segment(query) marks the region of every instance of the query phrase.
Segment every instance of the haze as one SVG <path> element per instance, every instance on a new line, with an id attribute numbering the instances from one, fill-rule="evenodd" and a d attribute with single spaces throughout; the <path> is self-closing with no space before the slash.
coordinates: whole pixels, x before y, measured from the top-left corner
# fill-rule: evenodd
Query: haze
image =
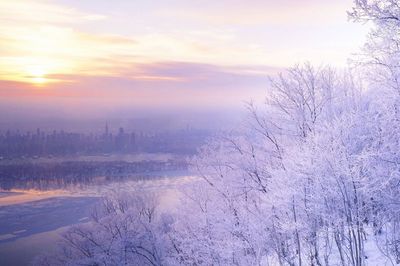
<path id="1" fill-rule="evenodd" d="M 348 22 L 345 10 L 349 10 L 352 4 L 350 0 L 330 1 L 307 0 L 303 1 L 197 1 L 119 1 L 0 1 L 0 118 L 1 128 L 20 127 L 29 122 L 36 125 L 48 121 L 102 121 L 116 119 L 155 117 L 161 115 L 193 117 L 210 117 L 210 113 L 225 114 L 229 111 L 241 109 L 244 101 L 253 100 L 261 101 L 267 91 L 267 76 L 276 73 L 281 69 L 306 60 L 316 64 L 328 64 L 340 67 L 345 65 L 349 56 L 362 46 L 367 28 L 362 25 Z"/>

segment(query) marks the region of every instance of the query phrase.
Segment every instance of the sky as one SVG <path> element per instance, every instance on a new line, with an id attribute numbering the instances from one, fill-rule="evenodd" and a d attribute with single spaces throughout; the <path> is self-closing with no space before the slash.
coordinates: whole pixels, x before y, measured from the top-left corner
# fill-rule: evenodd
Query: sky
<path id="1" fill-rule="evenodd" d="M 10 119 L 17 119 L 25 115 L 70 115 L 80 117 L 101 116 L 108 113 L 131 108 L 159 110 L 208 109 L 229 108 L 240 105 L 246 100 L 262 98 L 267 91 L 267 77 L 295 64 L 308 61 L 314 64 L 328 64 L 344 68 L 349 57 L 361 48 L 368 30 L 365 25 L 349 23 L 346 12 L 352 8 L 352 0 L 218 0 L 161 0 L 157 1 L 135 0 L 130 1 L 70 0 L 48 1 L 0 0 L 0 111 Z"/>

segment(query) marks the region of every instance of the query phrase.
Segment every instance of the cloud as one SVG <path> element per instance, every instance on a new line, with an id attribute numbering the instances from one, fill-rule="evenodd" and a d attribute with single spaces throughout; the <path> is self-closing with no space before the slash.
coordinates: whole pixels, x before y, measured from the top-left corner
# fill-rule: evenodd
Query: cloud
<path id="1" fill-rule="evenodd" d="M 161 61 L 186 61 L 219 64 L 217 63 L 231 64 L 250 63 L 256 60 L 260 63 L 261 54 L 257 49 L 239 43 L 235 44 L 235 40 L 229 33 L 216 31 L 170 32 L 152 32 L 134 36 L 103 32 L 94 32 L 84 31 L 81 24 L 87 23 L 88 18 L 97 17 L 97 14 L 88 14 L 69 8 L 41 3 L 23 2 L 17 2 L 13 4 L 3 4 L 0 16 L 0 79 L 34 83 L 39 79 L 45 82 L 56 82 L 61 81 L 50 77 L 57 74 L 72 75 L 77 73 L 81 75 L 120 76 L 124 74 L 127 68 L 131 68 L 138 64 Z"/>
<path id="2" fill-rule="evenodd" d="M 56 24 L 75 24 L 87 21 L 101 20 L 106 18 L 105 15 L 85 13 L 73 8 L 37 1 L 18 0 L 14 1 L 0 1 L 0 20 L 4 23 L 11 23 L 21 25 L 26 25 L 28 22 L 30 25 L 38 23 L 38 24 L 49 23 L 53 25 Z"/>
<path id="3" fill-rule="evenodd" d="M 346 18 L 346 10 L 350 8 L 350 2 L 346 0 L 332 1 L 304 0 L 300 1 L 296 0 L 270 1 L 256 1 L 223 0 L 219 1 L 209 2 L 203 5 L 187 4 L 181 1 L 178 1 L 181 6 L 180 10 L 172 10 L 167 8 L 157 11 L 158 15 L 165 16 L 174 19 L 185 21 L 196 21 L 216 26 L 226 25 L 237 26 L 255 26 L 259 25 L 288 26 L 290 27 L 302 25 L 313 25 L 318 24 L 321 26 L 337 22 L 337 18 Z"/>
<path id="4" fill-rule="evenodd" d="M 263 66 L 239 66 L 235 67 L 185 62 L 159 62 L 135 65 L 134 69 L 120 77 L 80 75 L 59 75 L 50 76 L 51 79 L 64 80 L 73 80 L 73 82 L 61 82 L 42 87 L 37 87 L 21 82 L 0 82 L 0 96 L 3 100 L 10 99 L 41 99 L 42 104 L 49 103 L 79 100 L 83 105 L 87 103 L 96 103 L 100 106 L 106 105 L 118 108 L 125 106 L 137 106 L 149 108 L 156 106 L 160 108 L 185 107 L 202 108 L 230 106 L 241 106 L 243 102 L 252 99 L 263 99 L 267 88 L 267 75 L 276 73 L 279 69 Z"/>
<path id="5" fill-rule="evenodd" d="M 303 1 L 245 1 L 231 0 L 195 2 L 191 1 L 172 0 L 155 2 L 146 1 L 130 2 L 121 1 L 96 3 L 75 1 L 67 2 L 63 5 L 40 1 L 0 1 L 0 80 L 5 80 L 39 84 L 63 82 L 77 82 L 76 77 L 92 76 L 128 79 L 133 75 L 138 80 L 182 81 L 189 78 L 182 75 L 176 77 L 139 73 L 145 71 L 144 65 L 158 64 L 156 62 L 187 62 L 208 65 L 218 65 L 234 68 L 239 65 L 247 68 L 247 74 L 259 72 L 260 69 L 249 70 L 249 66 L 287 66 L 306 60 L 316 63 L 329 63 L 343 65 L 355 45 L 348 39 L 363 35 L 345 26 L 345 9 L 344 0 L 338 2 L 309 0 Z M 182 73 L 190 75 L 189 70 L 185 68 Z M 207 82 L 198 75 L 198 82 Z M 236 69 L 237 74 L 243 74 L 243 70 Z M 338 14 L 343 14 L 343 21 L 338 18 Z M 157 71 L 166 71 L 163 66 Z"/>
<path id="6" fill-rule="evenodd" d="M 109 112 L 129 107 L 142 107 L 148 110 L 160 108 L 168 109 L 181 107 L 202 109 L 217 108 L 224 109 L 234 106 L 240 106 L 248 99 L 262 100 L 268 88 L 267 75 L 274 74 L 282 68 L 306 60 L 318 64 L 322 62 L 342 66 L 351 52 L 363 43 L 362 37 L 367 30 L 362 31 L 360 25 L 347 24 L 345 11 L 350 2 L 346 0 L 331 1 L 309 0 L 300 1 L 294 0 L 249 0 L 193 1 L 179 0 L 157 1 L 98 1 L 94 0 L 80 1 L 34 1 L 22 0 L 0 1 L 0 101 L 2 108 L 19 110 L 21 106 L 38 107 L 52 106 L 52 110 L 74 112 L 78 118 L 82 113 Z"/>

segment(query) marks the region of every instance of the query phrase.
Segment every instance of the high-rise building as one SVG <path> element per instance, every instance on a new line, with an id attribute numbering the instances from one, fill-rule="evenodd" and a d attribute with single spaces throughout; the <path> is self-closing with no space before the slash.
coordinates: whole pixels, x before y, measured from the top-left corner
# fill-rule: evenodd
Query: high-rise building
<path id="1" fill-rule="evenodd" d="M 107 123 L 106 121 L 105 130 L 105 136 L 108 137 L 109 135 L 108 121 Z"/>

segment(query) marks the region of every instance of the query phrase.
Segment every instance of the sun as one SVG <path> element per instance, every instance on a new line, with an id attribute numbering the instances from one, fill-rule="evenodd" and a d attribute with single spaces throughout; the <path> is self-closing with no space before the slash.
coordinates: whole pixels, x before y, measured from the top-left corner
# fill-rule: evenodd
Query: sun
<path id="1" fill-rule="evenodd" d="M 46 78 L 45 78 L 41 76 L 36 76 L 38 77 L 33 77 L 32 80 L 33 83 L 38 85 L 43 84 L 47 82 Z"/>
<path id="2" fill-rule="evenodd" d="M 31 82 L 36 85 L 42 85 L 48 82 L 48 80 L 46 77 L 46 72 L 43 68 L 39 67 L 34 67 L 29 70 L 29 77 Z"/>

